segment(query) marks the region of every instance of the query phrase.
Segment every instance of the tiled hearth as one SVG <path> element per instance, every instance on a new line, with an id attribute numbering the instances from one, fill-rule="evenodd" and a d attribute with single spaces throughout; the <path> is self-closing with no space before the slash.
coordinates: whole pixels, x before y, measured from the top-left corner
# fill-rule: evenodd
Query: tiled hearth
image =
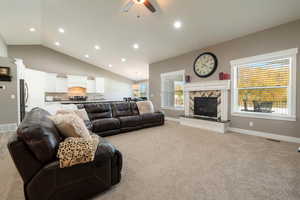
<path id="1" fill-rule="evenodd" d="M 223 133 L 225 133 L 228 125 L 229 96 L 230 86 L 230 80 L 223 80 L 219 81 L 211 81 L 194 83 L 186 84 L 184 88 L 185 98 L 185 116 L 189 117 L 181 117 L 180 122 L 181 124 L 200 128 L 207 129 Z M 194 116 L 194 97 L 217 97 L 217 121 L 204 120 L 197 118 L 193 118 L 190 116 Z"/>

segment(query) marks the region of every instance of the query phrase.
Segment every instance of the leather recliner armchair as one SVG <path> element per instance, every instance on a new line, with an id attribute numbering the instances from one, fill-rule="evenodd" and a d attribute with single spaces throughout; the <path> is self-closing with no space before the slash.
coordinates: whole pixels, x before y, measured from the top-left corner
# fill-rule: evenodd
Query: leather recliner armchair
<path id="1" fill-rule="evenodd" d="M 77 165 L 66 168 L 59 168 L 59 163 L 56 157 L 57 149 L 60 141 L 62 141 L 62 137 L 51 120 L 47 117 L 51 114 L 44 110 L 37 108 L 27 114 L 26 117 L 19 127 L 17 133 L 18 135 L 8 143 L 8 148 L 17 169 L 22 177 L 24 184 L 24 191 L 26 200 L 64 200 L 69 199 L 76 200 L 89 198 L 108 189 L 112 186 L 120 182 L 122 165 L 122 154 L 111 144 L 102 138 L 96 152 L 94 161 L 89 163 Z"/>

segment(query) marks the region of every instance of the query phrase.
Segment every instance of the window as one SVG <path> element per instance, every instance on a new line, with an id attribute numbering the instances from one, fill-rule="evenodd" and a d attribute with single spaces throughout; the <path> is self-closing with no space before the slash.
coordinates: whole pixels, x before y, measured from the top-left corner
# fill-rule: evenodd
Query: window
<path id="1" fill-rule="evenodd" d="M 242 59 L 231 61 L 232 69 L 232 115 L 261 118 L 296 121 L 296 89 L 295 91 L 296 83 L 296 60 L 297 48 L 283 51 Z"/>
<path id="2" fill-rule="evenodd" d="M 178 71 L 166 73 L 161 74 L 161 107 L 167 109 L 176 109 L 183 110 L 184 108 L 184 70 L 180 71 Z"/>
<path id="3" fill-rule="evenodd" d="M 148 82 L 144 82 L 140 83 L 137 83 L 132 85 L 133 95 L 135 97 L 147 97 L 148 99 Z"/>

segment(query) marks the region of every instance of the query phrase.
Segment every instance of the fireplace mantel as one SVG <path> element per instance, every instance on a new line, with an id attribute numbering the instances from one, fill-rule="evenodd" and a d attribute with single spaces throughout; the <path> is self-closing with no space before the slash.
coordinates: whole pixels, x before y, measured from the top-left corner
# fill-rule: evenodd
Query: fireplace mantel
<path id="1" fill-rule="evenodd" d="M 216 81 L 210 81 L 200 82 L 185 84 L 184 91 L 185 89 L 185 92 L 193 91 L 210 90 L 230 90 L 230 80 L 218 80 Z"/>

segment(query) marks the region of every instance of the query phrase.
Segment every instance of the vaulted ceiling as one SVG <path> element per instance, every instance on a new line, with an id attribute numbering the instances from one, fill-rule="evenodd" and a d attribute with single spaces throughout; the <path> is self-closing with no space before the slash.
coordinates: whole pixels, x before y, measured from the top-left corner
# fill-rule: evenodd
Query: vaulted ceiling
<path id="1" fill-rule="evenodd" d="M 224 1 L 216 0 L 149 0 L 159 11 L 152 14 L 142 5 L 136 5 L 127 13 L 123 13 L 122 9 L 129 0 L 8 0 L 0 0 L 0 33 L 8 44 L 40 44 L 119 74 L 134 80 L 140 80 L 148 78 L 148 64 L 204 47 L 262 30 L 300 18 L 300 0 L 228 0 Z M 179 29 L 175 29 L 172 24 L 177 20 L 181 21 L 183 26 Z M 139 50 L 132 48 L 135 43 L 139 44 Z M 60 34 L 58 28 L 63 28 L 65 32 Z M 95 50 L 94 45 L 99 45 L 100 50 Z M 36 32 L 30 32 L 29 28 L 35 28 Z M 54 42 L 59 42 L 61 46 L 56 46 Z M 89 58 L 84 57 L 88 54 Z M 126 61 L 122 62 L 123 57 Z"/>

